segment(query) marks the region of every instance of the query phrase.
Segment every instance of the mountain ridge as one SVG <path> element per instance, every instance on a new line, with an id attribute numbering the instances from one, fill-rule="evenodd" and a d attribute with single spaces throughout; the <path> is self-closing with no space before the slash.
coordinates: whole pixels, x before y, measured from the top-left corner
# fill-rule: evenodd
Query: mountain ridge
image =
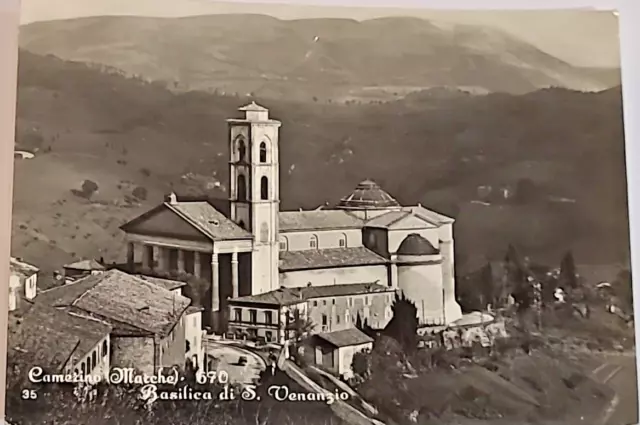
<path id="1" fill-rule="evenodd" d="M 257 14 L 213 15 L 178 18 L 122 17 L 93 17 L 34 23 L 21 27 L 20 46 L 37 54 L 52 54 L 66 60 L 96 63 L 120 69 L 127 74 L 165 82 L 173 90 L 199 90 L 311 100 L 326 102 L 352 100 L 364 101 L 397 99 L 410 92 L 438 86 L 469 87 L 488 92 L 502 91 L 519 94 L 550 86 L 560 86 L 591 91 L 603 90 L 617 83 L 617 70 L 596 70 L 575 67 L 498 29 L 468 25 L 439 25 L 420 18 L 408 17 L 389 17 L 359 21 L 341 18 L 284 20 Z"/>

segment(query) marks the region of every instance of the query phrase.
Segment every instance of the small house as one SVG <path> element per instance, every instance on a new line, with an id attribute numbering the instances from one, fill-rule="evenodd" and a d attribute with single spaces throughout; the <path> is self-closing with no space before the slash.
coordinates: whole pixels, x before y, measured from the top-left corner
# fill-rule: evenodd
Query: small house
<path id="1" fill-rule="evenodd" d="M 95 260 L 91 259 L 92 260 L 84 260 L 80 261 L 70 264 L 64 265 L 64 273 L 65 283 L 70 283 L 88 276 L 102 273 L 106 271 L 106 267 L 102 264 Z"/>
<path id="2" fill-rule="evenodd" d="M 313 343 L 315 347 L 315 363 L 337 375 L 349 379 L 353 374 L 351 367 L 354 355 L 358 352 L 372 349 L 374 340 L 368 335 L 356 328 L 352 328 L 344 330 L 326 333 L 322 333 L 315 335 Z"/>
<path id="3" fill-rule="evenodd" d="M 22 299 L 31 300 L 35 298 L 37 291 L 37 282 L 39 270 L 38 268 L 19 259 L 11 257 L 10 262 L 9 302 L 9 311 L 13 311 L 20 308 Z"/>

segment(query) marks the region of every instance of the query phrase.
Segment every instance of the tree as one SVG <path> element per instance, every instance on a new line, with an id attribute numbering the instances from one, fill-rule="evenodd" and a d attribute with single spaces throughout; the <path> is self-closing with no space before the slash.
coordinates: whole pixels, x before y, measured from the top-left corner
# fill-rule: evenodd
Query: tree
<path id="1" fill-rule="evenodd" d="M 515 195 L 516 201 L 520 204 L 527 204 L 536 202 L 540 197 L 540 192 L 538 187 L 533 180 L 526 178 L 518 180 L 516 187 L 516 191 Z"/>
<path id="2" fill-rule="evenodd" d="M 133 190 L 132 195 L 139 200 L 143 201 L 147 199 L 148 194 L 147 189 L 141 186 L 138 186 Z"/>
<path id="3" fill-rule="evenodd" d="M 504 261 L 505 271 L 506 285 L 508 285 L 509 291 L 513 297 L 517 304 L 519 312 L 526 311 L 533 304 L 535 296 L 530 274 L 523 258 L 513 245 L 509 245 Z"/>
<path id="4" fill-rule="evenodd" d="M 403 294 L 397 295 L 392 306 L 393 316 L 384 330 L 385 335 L 394 339 L 402 346 L 405 351 L 410 353 L 417 350 L 418 339 L 417 332 L 418 326 L 417 309 L 414 303 Z"/>
<path id="5" fill-rule="evenodd" d="M 566 290 L 570 290 L 577 289 L 579 285 L 578 277 L 577 275 L 574 257 L 571 251 L 568 251 L 564 256 L 561 261 L 559 282 L 560 286 Z"/>
<path id="6" fill-rule="evenodd" d="M 85 180 L 83 183 L 81 188 L 82 192 L 87 199 L 91 198 L 94 193 L 98 191 L 99 187 L 98 184 L 91 180 Z"/>
<path id="7" fill-rule="evenodd" d="M 294 309 L 290 314 L 288 322 L 286 328 L 289 333 L 293 333 L 295 342 L 301 342 L 305 337 L 315 329 L 315 325 L 311 319 L 310 319 L 298 309 Z"/>

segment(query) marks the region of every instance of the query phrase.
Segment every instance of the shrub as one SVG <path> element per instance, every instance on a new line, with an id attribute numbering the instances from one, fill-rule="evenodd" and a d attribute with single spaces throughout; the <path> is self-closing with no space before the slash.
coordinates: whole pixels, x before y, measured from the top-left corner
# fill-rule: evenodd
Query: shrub
<path id="1" fill-rule="evenodd" d="M 148 193 L 146 188 L 139 186 L 133 190 L 132 194 L 135 198 L 143 201 L 147 199 Z"/>

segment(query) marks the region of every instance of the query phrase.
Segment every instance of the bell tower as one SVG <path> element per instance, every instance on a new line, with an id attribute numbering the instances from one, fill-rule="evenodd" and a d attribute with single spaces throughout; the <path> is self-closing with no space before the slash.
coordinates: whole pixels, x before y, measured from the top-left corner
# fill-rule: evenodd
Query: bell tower
<path id="1" fill-rule="evenodd" d="M 269 110 L 253 102 L 239 109 L 245 116 L 239 119 L 228 119 L 230 147 L 230 214 L 233 221 L 254 235 L 254 246 L 251 257 L 251 293 L 258 294 L 277 289 L 279 285 L 279 254 L 278 231 L 279 195 L 279 133 L 280 121 L 269 119 Z"/>

